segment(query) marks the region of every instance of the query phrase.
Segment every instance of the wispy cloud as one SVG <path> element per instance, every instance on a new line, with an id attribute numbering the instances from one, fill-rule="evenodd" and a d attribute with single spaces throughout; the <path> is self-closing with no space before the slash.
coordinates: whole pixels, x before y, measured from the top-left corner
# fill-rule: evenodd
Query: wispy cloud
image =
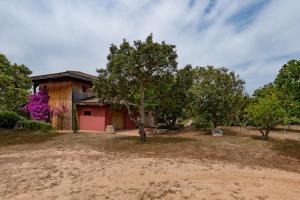
<path id="1" fill-rule="evenodd" d="M 149 33 L 153 33 L 156 40 L 163 40 L 177 45 L 180 67 L 190 63 L 194 65 L 208 65 L 225 66 L 237 72 L 247 83 L 247 89 L 250 93 L 256 88 L 268 82 L 272 81 L 283 63 L 292 58 L 300 59 L 300 47 L 299 42 L 300 28 L 300 1 L 290 0 L 283 1 L 279 0 L 211 0 L 207 1 L 197 0 L 186 1 L 182 0 L 148 0 L 144 1 L 136 0 L 87 1 L 73 0 L 55 0 L 29 1 L 11 0 L 9 1 L 0 1 L 0 53 L 6 54 L 12 62 L 23 63 L 29 67 L 37 74 L 62 71 L 68 69 L 78 70 L 95 74 L 95 68 L 105 66 L 108 48 L 111 43 L 119 44 L 124 37 L 129 40 L 142 39 Z"/>

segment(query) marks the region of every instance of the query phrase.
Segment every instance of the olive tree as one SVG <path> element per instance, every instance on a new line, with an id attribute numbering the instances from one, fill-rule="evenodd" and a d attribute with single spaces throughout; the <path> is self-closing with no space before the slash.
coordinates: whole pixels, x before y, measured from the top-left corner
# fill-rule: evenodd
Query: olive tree
<path id="1" fill-rule="evenodd" d="M 133 45 L 124 39 L 122 43 L 118 46 L 112 44 L 107 57 L 108 61 L 106 68 L 97 70 L 98 76 L 94 83 L 94 90 L 96 91 L 97 95 L 103 102 L 116 103 L 121 103 L 126 106 L 130 119 L 135 123 L 139 130 L 141 141 L 146 141 L 146 135 L 144 130 L 145 116 L 145 102 L 147 102 L 147 98 L 145 96 L 145 92 L 149 89 L 155 88 L 158 85 L 163 85 L 165 80 L 163 77 L 175 72 L 177 68 L 177 54 L 174 46 L 163 42 L 159 43 L 154 41 L 152 35 L 147 36 L 145 41 L 138 40 L 133 42 Z M 135 108 L 138 107 L 137 111 L 138 115 L 135 114 Z"/>

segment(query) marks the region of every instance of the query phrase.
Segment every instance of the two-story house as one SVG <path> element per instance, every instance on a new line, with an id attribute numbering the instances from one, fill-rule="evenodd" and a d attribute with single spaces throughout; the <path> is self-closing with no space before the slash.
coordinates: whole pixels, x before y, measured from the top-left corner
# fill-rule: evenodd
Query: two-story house
<path id="1" fill-rule="evenodd" d="M 130 129 L 135 128 L 135 124 L 129 119 L 126 109 L 112 109 L 110 105 L 101 104 L 92 89 L 92 82 L 95 77 L 91 75 L 77 71 L 64 71 L 66 72 L 34 76 L 32 79 L 35 93 L 37 88 L 48 92 L 48 103 L 50 108 L 54 110 L 59 109 L 63 106 L 66 108 L 65 111 L 63 129 L 68 130 L 72 129 L 73 111 L 73 106 L 76 106 L 77 110 L 77 117 L 79 129 L 82 130 L 105 131 L 106 125 L 113 125 L 115 129 Z M 51 123 L 53 127 L 58 128 L 58 122 L 57 117 L 53 116 L 51 118 Z"/>

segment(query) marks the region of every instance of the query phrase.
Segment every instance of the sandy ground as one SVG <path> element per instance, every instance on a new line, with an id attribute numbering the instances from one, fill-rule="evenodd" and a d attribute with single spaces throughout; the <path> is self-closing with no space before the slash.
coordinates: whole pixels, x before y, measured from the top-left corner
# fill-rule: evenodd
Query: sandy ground
<path id="1" fill-rule="evenodd" d="M 127 156 L 86 149 L 79 146 L 74 149 L 67 149 L 47 148 L 39 150 L 0 154 L 0 199 L 18 199 L 22 200 L 41 199 L 130 199 L 200 199 L 204 200 L 219 199 L 257 199 L 300 200 L 300 174 L 295 172 L 289 172 L 273 169 L 246 167 L 218 162 L 178 158 L 149 158 L 137 156 Z"/>

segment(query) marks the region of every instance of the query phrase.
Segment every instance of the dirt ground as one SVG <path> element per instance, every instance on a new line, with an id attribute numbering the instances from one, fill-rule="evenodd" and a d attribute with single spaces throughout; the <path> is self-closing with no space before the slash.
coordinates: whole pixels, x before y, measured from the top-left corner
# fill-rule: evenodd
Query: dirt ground
<path id="1" fill-rule="evenodd" d="M 231 128 L 229 132 L 225 131 L 226 136 L 220 138 L 199 134 L 199 132 L 189 132 L 176 135 L 151 137 L 148 144 L 140 144 L 135 136 L 136 131 L 121 132 L 116 135 L 86 133 L 46 135 L 28 133 L 16 134 L 19 139 L 14 144 L 8 134 L 0 137 L 0 199 L 115 199 L 226 199 L 251 199 L 255 200 L 278 199 L 296 200 L 300 199 L 300 160 L 298 152 L 288 151 L 281 151 L 278 145 L 289 148 L 292 143 L 294 149 L 299 150 L 300 133 L 296 130 L 285 134 L 276 133 L 271 141 L 262 141 L 255 139 L 256 134 L 252 129 L 239 133 L 239 128 Z M 5 138 L 11 142 L 5 142 Z M 268 152 L 268 156 L 262 156 Z"/>

